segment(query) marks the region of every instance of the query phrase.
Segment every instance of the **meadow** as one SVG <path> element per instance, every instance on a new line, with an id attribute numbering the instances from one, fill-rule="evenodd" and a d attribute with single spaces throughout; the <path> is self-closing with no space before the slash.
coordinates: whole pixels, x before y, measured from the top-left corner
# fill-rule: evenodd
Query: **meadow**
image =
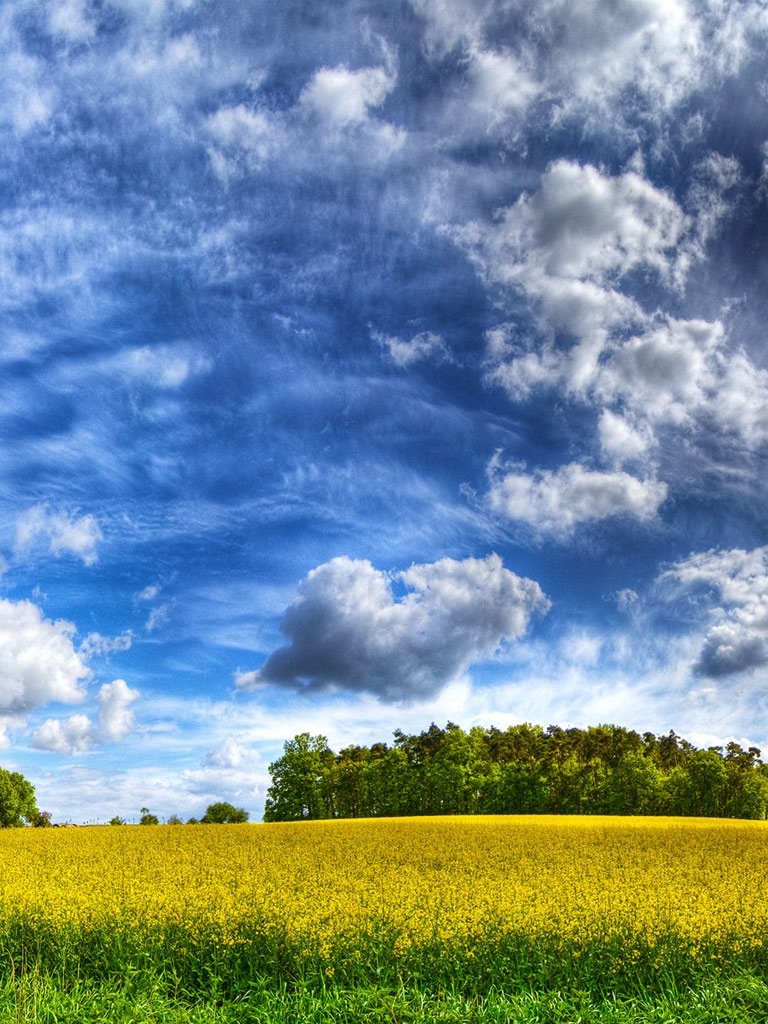
<path id="1" fill-rule="evenodd" d="M 322 821 L 261 825 L 11 829 L 0 832 L 0 1019 L 39 1021 L 216 1021 L 565 1021 L 764 1021 L 768 1016 L 768 827 L 765 822 L 712 819 L 533 816 L 466 816 Z"/>

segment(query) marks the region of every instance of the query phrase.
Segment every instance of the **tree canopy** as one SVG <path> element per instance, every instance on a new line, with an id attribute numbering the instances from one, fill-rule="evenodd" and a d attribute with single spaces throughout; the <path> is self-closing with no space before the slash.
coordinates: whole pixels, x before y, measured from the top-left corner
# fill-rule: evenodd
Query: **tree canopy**
<path id="1" fill-rule="evenodd" d="M 325 736 L 302 733 L 285 743 L 283 755 L 268 767 L 273 780 L 267 795 L 264 817 L 266 822 L 324 818 L 476 813 L 480 814 L 541 813 L 712 816 L 764 819 L 768 810 L 768 769 L 755 746 L 744 750 L 736 742 L 700 750 L 673 732 L 659 736 L 612 725 L 600 725 L 584 729 L 520 724 L 505 729 L 474 727 L 467 732 L 450 721 L 444 729 L 434 724 L 416 736 L 395 730 L 393 744 L 352 745 L 334 753 Z"/>
<path id="2" fill-rule="evenodd" d="M 208 806 L 205 815 L 201 818 L 201 823 L 206 824 L 240 824 L 248 822 L 249 814 L 245 809 L 235 807 L 230 803 L 221 801 L 214 803 Z"/>
<path id="3" fill-rule="evenodd" d="M 0 827 L 20 827 L 26 822 L 30 824 L 43 824 L 43 819 L 50 816 L 41 815 L 37 807 L 34 787 L 23 775 L 0 768 Z"/>

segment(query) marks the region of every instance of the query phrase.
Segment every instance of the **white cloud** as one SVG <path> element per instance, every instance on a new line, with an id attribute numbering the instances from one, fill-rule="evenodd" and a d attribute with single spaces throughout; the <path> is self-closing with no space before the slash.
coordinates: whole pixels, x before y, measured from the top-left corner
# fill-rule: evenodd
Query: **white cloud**
<path id="1" fill-rule="evenodd" d="M 488 498 L 491 509 L 509 519 L 525 523 L 544 533 L 566 536 L 577 524 L 620 515 L 630 516 L 643 520 L 653 520 L 666 497 L 666 484 L 652 478 L 640 480 L 622 471 L 594 471 L 574 462 L 555 471 L 539 470 L 531 474 L 516 470 L 503 470 L 495 459 L 488 468 L 491 482 Z"/>
<path id="2" fill-rule="evenodd" d="M 463 245 L 489 281 L 521 288 L 533 296 L 544 298 L 556 311 L 554 287 L 589 280 L 600 289 L 587 303 L 604 305 L 611 295 L 613 281 L 639 266 L 654 270 L 666 280 L 674 268 L 674 251 L 690 224 L 675 200 L 631 170 L 613 177 L 592 166 L 559 159 L 548 166 L 537 193 L 523 194 L 513 206 L 500 210 L 493 225 L 474 223 L 450 232 Z"/>
<path id="3" fill-rule="evenodd" d="M 381 106 L 396 84 L 396 77 L 392 72 L 381 67 L 371 67 L 352 71 L 344 66 L 319 69 L 301 94 L 300 103 L 305 109 L 313 111 L 330 124 L 338 128 L 367 122 L 371 110 Z"/>
<path id="4" fill-rule="evenodd" d="M 50 31 L 55 35 L 60 35 L 73 42 L 87 42 L 95 36 L 95 24 L 89 19 L 86 0 L 55 0 L 50 7 L 49 16 Z"/>
<path id="5" fill-rule="evenodd" d="M 366 561 L 339 557 L 313 570 L 299 585 L 298 595 L 286 612 L 281 627 L 290 644 L 272 653 L 254 681 L 313 687 L 334 687 L 373 693 L 386 700 L 411 701 L 433 694 L 463 674 L 471 663 L 490 659 L 504 643 L 521 637 L 534 614 L 547 611 L 549 604 L 538 584 L 506 570 L 497 554 L 481 559 L 456 560 L 445 558 L 432 564 L 415 565 L 393 578 L 411 591 L 398 602 L 393 598 L 393 579 Z"/>
<path id="6" fill-rule="evenodd" d="M 252 797 L 265 787 L 265 765 L 259 752 L 248 744 L 232 736 L 226 736 L 219 745 L 204 756 L 201 770 L 185 770 L 182 774 L 183 783 L 193 793 L 207 798 L 211 801 L 247 797 Z"/>
<path id="7" fill-rule="evenodd" d="M 587 395 L 599 376 L 601 356 L 615 332 L 646 323 L 648 318 L 634 298 L 622 290 L 622 278 L 639 268 L 656 273 L 658 280 L 673 285 L 682 255 L 690 221 L 672 197 L 649 183 L 633 170 L 612 177 L 594 167 L 560 159 L 548 166 L 537 192 L 522 195 L 514 205 L 499 211 L 493 223 L 475 223 L 445 230 L 468 254 L 490 286 L 522 292 L 540 313 L 543 337 L 533 346 L 511 342 L 508 329 L 499 328 L 487 335 L 489 377 L 508 389 L 513 397 L 521 397 L 538 384 L 564 383 L 571 391 Z M 552 328 L 568 333 L 576 342 L 570 349 L 554 351 L 548 338 Z"/>
<path id="8" fill-rule="evenodd" d="M 374 332 L 372 338 L 386 350 L 394 363 L 401 368 L 406 368 L 419 361 L 433 358 L 444 359 L 449 356 L 443 339 L 440 335 L 433 332 L 422 332 L 414 336 L 408 341 L 404 341 L 399 338 Z"/>
<path id="9" fill-rule="evenodd" d="M 15 602 L 0 599 L 0 711 L 23 711 L 38 707 L 50 701 L 73 703 L 80 701 L 85 696 L 80 684 L 90 676 L 90 671 L 73 647 L 72 640 L 75 630 L 71 622 L 46 620 L 37 606 L 28 601 Z"/>
<path id="10" fill-rule="evenodd" d="M 47 719 L 33 734 L 30 745 L 36 749 L 43 750 L 68 756 L 79 753 L 84 753 L 91 749 L 94 739 L 92 722 L 86 715 L 78 714 L 69 717 L 65 720 L 53 719 Z"/>
<path id="11" fill-rule="evenodd" d="M 238 173 L 259 168 L 270 155 L 276 140 L 276 129 L 264 113 L 242 104 L 232 107 L 223 107 L 208 117 L 205 123 L 205 131 L 211 140 L 208 153 L 214 171 L 222 181 L 227 182 Z"/>
<path id="12" fill-rule="evenodd" d="M 234 674 L 235 689 L 249 691 L 260 689 L 267 685 L 262 679 L 260 672 L 257 670 L 243 671 L 238 668 Z"/>
<path id="13" fill-rule="evenodd" d="M 130 706 L 139 696 L 138 691 L 129 688 L 123 679 L 118 679 L 111 683 L 102 685 L 97 695 L 98 711 L 97 725 L 87 714 L 76 714 L 64 719 L 49 718 L 33 733 L 30 744 L 34 748 L 68 756 L 87 752 L 97 746 L 107 743 L 118 743 L 125 739 L 133 727 L 133 716 Z"/>
<path id="14" fill-rule="evenodd" d="M 600 390 L 606 395 L 623 399 L 626 404 L 651 421 L 682 425 L 708 401 L 716 385 L 714 357 L 722 343 L 724 332 L 722 323 L 693 320 L 682 321 L 669 319 L 659 327 L 616 347 L 600 374 Z"/>
<path id="15" fill-rule="evenodd" d="M 79 646 L 78 652 L 86 661 L 94 656 L 108 656 L 109 654 L 127 651 L 132 647 L 133 633 L 129 630 L 117 636 L 113 637 L 104 636 L 96 632 L 88 634 Z"/>
<path id="16" fill-rule="evenodd" d="M 617 415 L 608 409 L 604 409 L 600 416 L 598 427 L 601 449 L 604 455 L 618 464 L 644 456 L 653 441 L 649 431 L 644 425 L 637 427 L 624 416 Z"/>
<path id="17" fill-rule="evenodd" d="M 95 516 L 89 514 L 78 517 L 68 513 L 50 511 L 42 505 L 36 505 L 17 518 L 15 547 L 17 554 L 24 554 L 30 550 L 40 538 L 47 540 L 50 553 L 58 556 L 65 552 L 77 555 L 87 565 L 93 565 L 98 559 L 97 544 L 104 538 Z"/>
<path id="18" fill-rule="evenodd" d="M 698 657 L 693 669 L 699 674 L 714 677 L 728 676 L 758 668 L 768 663 L 768 546 L 749 551 L 741 549 L 713 550 L 695 554 L 667 568 L 658 578 L 662 594 L 677 602 L 686 597 L 699 608 L 703 600 L 710 625 L 701 640 Z"/>
<path id="19" fill-rule="evenodd" d="M 98 718 L 99 738 L 100 742 L 109 742 L 114 743 L 122 741 L 129 733 L 133 727 L 133 714 L 129 706 L 140 696 L 138 691 L 130 688 L 124 680 L 118 679 L 110 683 L 102 685 L 97 698 L 99 706 Z"/>
<path id="20" fill-rule="evenodd" d="M 579 118 L 583 130 L 627 132 L 625 95 L 641 96 L 641 105 L 660 120 L 694 92 L 721 82 L 726 75 L 733 75 L 759 45 L 766 28 L 766 11 L 760 0 L 707 0 L 693 5 L 685 0 L 584 0 L 577 4 L 564 0 L 540 0 L 526 9 L 497 0 L 411 0 L 413 8 L 425 19 L 427 51 L 437 59 L 458 47 L 467 56 L 493 47 L 500 36 L 514 40 L 512 57 L 521 65 L 530 83 L 529 101 L 539 94 L 554 100 L 553 122 Z"/>

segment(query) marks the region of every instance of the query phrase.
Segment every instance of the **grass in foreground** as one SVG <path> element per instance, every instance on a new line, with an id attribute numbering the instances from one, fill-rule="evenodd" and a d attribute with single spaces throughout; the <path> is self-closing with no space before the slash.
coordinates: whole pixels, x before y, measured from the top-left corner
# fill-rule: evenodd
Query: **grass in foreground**
<path id="1" fill-rule="evenodd" d="M 75 982 L 65 990 L 49 980 L 30 974 L 0 987 L 0 1019 L 4 1022 L 28 1022 L 36 1024 L 297 1024 L 456 1024 L 687 1024 L 762 1024 L 768 1017 L 768 985 L 760 979 L 745 976 L 691 990 L 629 999 L 597 998 L 581 993 L 527 992 L 514 995 L 491 991 L 481 1000 L 467 999 L 453 993 L 431 994 L 415 989 L 332 989 L 322 993 L 268 989 L 226 1004 L 201 1000 L 189 1005 L 152 990 L 131 992 L 122 987 Z"/>

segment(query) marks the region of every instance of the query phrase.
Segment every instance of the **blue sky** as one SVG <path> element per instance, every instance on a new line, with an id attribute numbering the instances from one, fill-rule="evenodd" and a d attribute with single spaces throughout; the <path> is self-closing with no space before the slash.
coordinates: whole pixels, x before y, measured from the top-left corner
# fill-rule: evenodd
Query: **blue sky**
<path id="1" fill-rule="evenodd" d="M 0 712 L 3 765 L 24 772 L 56 820 L 135 819 L 141 806 L 186 818 L 225 798 L 261 817 L 269 764 L 295 732 L 325 733 L 334 749 L 440 724 L 613 724 L 684 735 L 700 745 L 735 740 L 768 748 L 768 355 L 765 342 L 768 187 L 768 11 L 760 0 L 332 0 L 228 0 L 17 0 L 0 10 L 0 432 Z"/>

